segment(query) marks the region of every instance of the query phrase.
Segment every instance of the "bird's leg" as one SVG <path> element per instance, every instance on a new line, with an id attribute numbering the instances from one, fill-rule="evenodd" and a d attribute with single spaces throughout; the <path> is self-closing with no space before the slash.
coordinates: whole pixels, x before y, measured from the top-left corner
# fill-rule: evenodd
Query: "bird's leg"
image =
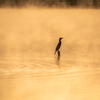
<path id="1" fill-rule="evenodd" d="M 60 51 L 58 51 L 58 62 L 60 59 Z"/>

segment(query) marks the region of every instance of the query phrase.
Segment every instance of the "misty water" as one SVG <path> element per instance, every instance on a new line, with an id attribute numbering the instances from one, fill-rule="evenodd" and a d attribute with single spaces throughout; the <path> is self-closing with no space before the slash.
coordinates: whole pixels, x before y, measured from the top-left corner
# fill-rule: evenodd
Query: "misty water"
<path id="1" fill-rule="evenodd" d="M 24 9 L 13 9 L 7 8 L 9 9 L 0 9 L 0 100 L 99 100 L 100 98 L 100 30 L 100 10 L 96 9 L 38 9 L 32 8 Z M 60 37 L 63 37 L 61 46 L 60 51 L 61 56 L 59 62 L 57 59 L 57 55 L 58 54 L 54 55 L 55 49 Z"/>

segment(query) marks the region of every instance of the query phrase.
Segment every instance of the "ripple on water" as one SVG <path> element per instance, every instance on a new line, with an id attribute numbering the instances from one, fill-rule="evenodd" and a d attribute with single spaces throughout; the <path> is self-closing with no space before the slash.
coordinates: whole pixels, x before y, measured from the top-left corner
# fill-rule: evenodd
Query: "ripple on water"
<path id="1" fill-rule="evenodd" d="M 1 79 L 3 77 L 21 77 L 29 75 L 33 76 L 37 76 L 40 77 L 38 76 L 54 75 L 63 75 L 77 73 L 83 73 L 85 70 L 85 74 L 88 70 L 89 71 L 93 72 L 91 71 L 93 70 L 97 72 L 97 69 L 100 73 L 99 67 L 96 67 L 100 65 L 99 63 L 94 63 L 95 67 L 96 66 L 95 68 L 92 66 L 93 62 L 76 61 L 66 59 L 62 59 L 61 61 L 57 63 L 58 62 L 54 59 L 56 58 L 52 58 L 48 59 L 50 58 L 37 59 L 33 59 L 29 58 L 31 59 L 5 59 L 0 62 L 0 75 Z"/>

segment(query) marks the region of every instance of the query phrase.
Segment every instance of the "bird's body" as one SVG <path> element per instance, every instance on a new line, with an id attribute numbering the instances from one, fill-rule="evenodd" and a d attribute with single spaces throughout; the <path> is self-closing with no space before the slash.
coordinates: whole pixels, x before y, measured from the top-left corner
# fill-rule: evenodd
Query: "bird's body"
<path id="1" fill-rule="evenodd" d="M 59 42 L 55 50 L 55 53 L 53 54 L 56 54 L 57 50 L 58 52 L 61 46 L 61 39 L 63 38 L 59 38 Z"/>

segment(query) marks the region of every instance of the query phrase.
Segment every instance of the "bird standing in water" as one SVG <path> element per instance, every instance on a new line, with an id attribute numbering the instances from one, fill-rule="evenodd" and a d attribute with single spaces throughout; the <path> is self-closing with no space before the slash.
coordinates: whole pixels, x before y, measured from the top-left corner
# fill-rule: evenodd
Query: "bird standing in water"
<path id="1" fill-rule="evenodd" d="M 61 46 L 61 39 L 62 39 L 64 38 L 59 38 L 59 42 L 55 50 L 55 53 L 53 54 L 56 54 L 57 50 L 59 54 L 59 50 Z"/>

